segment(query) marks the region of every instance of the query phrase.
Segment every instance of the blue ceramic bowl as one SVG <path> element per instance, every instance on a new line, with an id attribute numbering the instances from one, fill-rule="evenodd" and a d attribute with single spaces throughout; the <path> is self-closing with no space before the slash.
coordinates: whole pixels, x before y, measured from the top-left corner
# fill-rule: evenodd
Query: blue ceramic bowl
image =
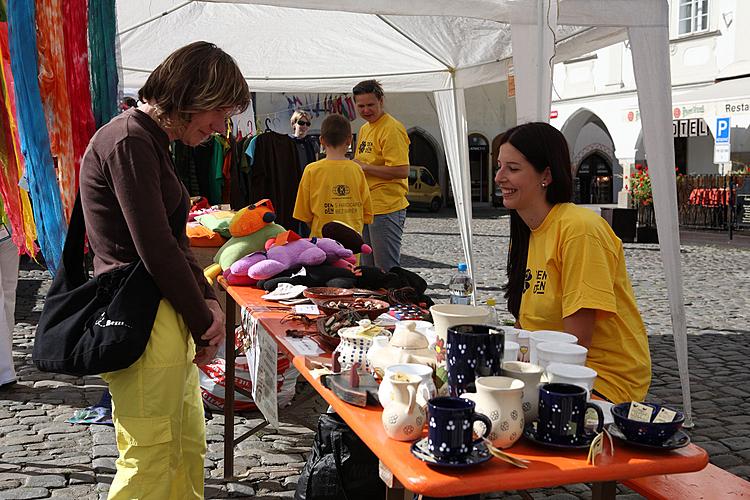
<path id="1" fill-rule="evenodd" d="M 637 443 L 660 446 L 671 437 L 682 427 L 684 420 L 684 416 L 683 412 L 667 407 L 665 407 L 676 412 L 677 414 L 672 422 L 656 423 L 651 422 L 649 423 L 628 419 L 627 417 L 630 407 L 631 402 L 626 402 L 615 405 L 610 409 L 615 423 L 629 441 Z M 652 414 L 652 420 L 663 406 L 658 404 L 642 402 L 642 404 L 655 408 Z"/>

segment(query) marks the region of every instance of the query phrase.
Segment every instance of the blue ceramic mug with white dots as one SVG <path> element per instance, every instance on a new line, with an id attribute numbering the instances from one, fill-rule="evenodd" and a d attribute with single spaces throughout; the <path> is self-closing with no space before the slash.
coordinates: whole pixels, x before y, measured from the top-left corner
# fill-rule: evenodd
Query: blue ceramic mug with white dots
<path id="1" fill-rule="evenodd" d="M 446 348 L 447 353 L 446 360 L 448 375 L 449 392 L 451 396 L 459 396 L 467 392 L 476 392 L 475 381 L 477 377 L 502 376 L 502 362 L 504 355 L 504 330 L 486 325 L 457 325 L 448 328 Z"/>
<path id="2" fill-rule="evenodd" d="M 490 434 L 492 424 L 488 417 L 475 412 L 475 402 L 466 399 L 455 397 L 438 397 L 428 400 L 428 449 L 438 461 L 460 461 L 466 458 L 477 444 Z M 483 422 L 485 429 L 482 436 L 475 440 L 473 438 L 473 425 L 475 421 Z"/>
<path id="3" fill-rule="evenodd" d="M 578 445 L 583 443 L 585 438 L 585 416 L 588 408 L 593 408 L 597 415 L 597 433 L 602 432 L 604 421 L 603 413 L 600 407 L 587 401 L 587 392 L 585 388 L 576 385 L 561 383 L 550 383 L 542 385 L 539 389 L 539 418 L 537 426 L 537 439 L 549 443 L 561 445 Z"/>

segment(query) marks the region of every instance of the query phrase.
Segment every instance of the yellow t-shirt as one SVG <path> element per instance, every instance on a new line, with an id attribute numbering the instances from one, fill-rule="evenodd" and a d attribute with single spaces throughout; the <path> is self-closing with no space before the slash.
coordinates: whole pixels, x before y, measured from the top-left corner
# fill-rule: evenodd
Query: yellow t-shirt
<path id="1" fill-rule="evenodd" d="M 346 223 L 361 234 L 364 224 L 372 222 L 373 214 L 370 193 L 364 174 L 360 166 L 351 160 L 332 160 L 324 159 L 310 164 L 305 169 L 298 190 L 293 217 L 311 226 L 311 237 L 322 237 L 322 225 L 334 220 Z"/>
<path id="2" fill-rule="evenodd" d="M 643 401 L 651 381 L 651 361 L 646 331 L 636 304 L 631 284 L 627 274 L 622 244 L 605 220 L 591 210 L 568 203 L 555 205 L 540 226 L 531 232 L 528 253 L 526 276 L 520 309 L 520 326 L 527 330 L 551 330 L 564 331 L 562 319 L 584 308 L 597 310 L 593 335 L 586 363 L 598 373 L 594 388 L 615 403 L 634 400 Z"/>
<path id="3" fill-rule="evenodd" d="M 410 141 L 403 125 L 388 113 L 384 113 L 374 124 L 366 123 L 360 128 L 357 139 L 358 142 L 354 158 L 370 165 L 400 166 L 409 164 L 409 147 Z M 376 215 L 391 213 L 406 208 L 409 204 L 406 197 L 408 190 L 408 182 L 406 178 L 389 180 L 367 174 L 366 178 L 371 191 L 373 211 Z"/>

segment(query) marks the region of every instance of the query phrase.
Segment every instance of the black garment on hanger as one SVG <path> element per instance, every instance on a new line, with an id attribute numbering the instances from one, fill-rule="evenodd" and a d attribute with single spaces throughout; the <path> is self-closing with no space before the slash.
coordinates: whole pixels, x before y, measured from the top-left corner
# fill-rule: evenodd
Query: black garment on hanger
<path id="1" fill-rule="evenodd" d="M 250 201 L 254 202 L 266 198 L 271 200 L 276 211 L 276 223 L 288 229 L 294 229 L 298 227 L 299 222 L 292 217 L 301 175 L 296 145 L 288 135 L 270 131 L 262 134 L 257 138 L 254 160 L 251 170 L 250 193 Z"/>

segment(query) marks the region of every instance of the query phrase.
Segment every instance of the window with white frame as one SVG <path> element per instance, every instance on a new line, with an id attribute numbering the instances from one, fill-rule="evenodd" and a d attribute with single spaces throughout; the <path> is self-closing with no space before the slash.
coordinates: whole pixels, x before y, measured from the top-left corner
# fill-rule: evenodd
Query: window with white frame
<path id="1" fill-rule="evenodd" d="M 708 30 L 708 14 L 709 0 L 679 0 L 679 20 L 678 18 L 679 34 L 682 35 Z"/>

